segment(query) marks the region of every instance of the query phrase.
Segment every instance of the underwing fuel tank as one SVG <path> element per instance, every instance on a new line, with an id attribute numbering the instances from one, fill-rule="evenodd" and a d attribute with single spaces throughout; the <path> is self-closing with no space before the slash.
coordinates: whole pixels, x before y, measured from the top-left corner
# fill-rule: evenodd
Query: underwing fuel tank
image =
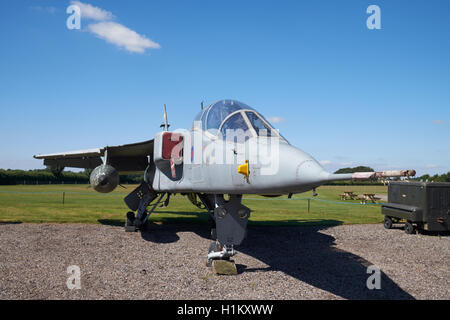
<path id="1" fill-rule="evenodd" d="M 101 193 L 108 193 L 112 191 L 116 188 L 119 183 L 119 175 L 116 169 L 109 165 L 100 165 L 93 170 L 90 176 L 90 183 L 93 189 Z"/>

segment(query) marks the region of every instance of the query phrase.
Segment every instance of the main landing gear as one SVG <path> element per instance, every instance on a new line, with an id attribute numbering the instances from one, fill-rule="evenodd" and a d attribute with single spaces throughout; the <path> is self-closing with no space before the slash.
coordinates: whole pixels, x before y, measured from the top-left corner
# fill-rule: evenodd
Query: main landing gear
<path id="1" fill-rule="evenodd" d="M 129 232 L 133 232 L 138 230 L 144 230 L 146 226 L 147 221 L 150 215 L 161 201 L 165 194 L 166 193 L 162 193 L 158 199 L 152 207 L 150 211 L 147 210 L 152 201 L 156 199 L 158 195 L 149 184 L 143 181 L 135 190 L 125 197 L 124 201 L 127 205 L 131 211 L 128 212 L 126 216 L 125 231 Z M 135 217 L 134 211 L 138 211 Z"/>

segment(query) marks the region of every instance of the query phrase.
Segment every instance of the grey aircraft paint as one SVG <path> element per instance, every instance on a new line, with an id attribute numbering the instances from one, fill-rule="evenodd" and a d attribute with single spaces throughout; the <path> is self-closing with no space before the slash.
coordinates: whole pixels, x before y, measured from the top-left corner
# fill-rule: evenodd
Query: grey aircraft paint
<path id="1" fill-rule="evenodd" d="M 227 259 L 235 254 L 234 246 L 240 244 L 245 237 L 250 210 L 241 204 L 242 194 L 278 195 L 306 192 L 330 181 L 375 179 L 396 176 L 415 176 L 415 170 L 337 174 L 329 173 L 309 154 L 293 146 L 260 114 L 254 109 L 240 102 L 233 100 L 220 100 L 203 109 L 196 117 L 191 129 L 178 132 L 168 132 L 167 114 L 164 110 L 164 131 L 157 133 L 154 139 L 138 143 L 79 151 L 33 156 L 37 159 L 43 159 L 45 165 L 61 169 L 65 167 L 92 168 L 91 183 L 97 192 L 110 192 L 119 184 L 118 173 L 131 172 L 144 172 L 144 182 L 124 199 L 131 212 L 127 213 L 125 231 L 143 229 L 148 218 L 166 193 L 168 202 L 171 193 L 185 193 L 197 195 L 208 210 L 212 222 L 211 237 L 215 240 L 208 251 L 208 263 L 216 259 Z M 224 194 L 230 194 L 230 199 L 225 201 Z M 150 211 L 146 210 L 156 198 Z"/>

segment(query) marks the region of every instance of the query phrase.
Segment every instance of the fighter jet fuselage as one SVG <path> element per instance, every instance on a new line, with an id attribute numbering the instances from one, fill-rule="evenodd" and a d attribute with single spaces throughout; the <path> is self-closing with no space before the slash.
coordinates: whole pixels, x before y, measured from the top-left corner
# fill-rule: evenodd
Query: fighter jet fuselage
<path id="1" fill-rule="evenodd" d="M 65 167 L 88 168 L 93 169 L 90 180 L 92 186 L 97 192 L 107 193 L 115 189 L 119 183 L 119 172 L 144 172 L 142 183 L 123 200 L 131 211 L 127 213 L 125 228 L 135 230 L 143 229 L 149 217 L 166 194 L 165 206 L 169 202 L 170 194 L 179 193 L 187 195 L 194 204 L 199 205 L 193 198 L 198 197 L 211 217 L 211 236 L 214 241 L 208 251 L 208 261 L 227 259 L 235 254 L 234 247 L 242 242 L 246 234 L 246 227 L 250 214 L 250 209 L 241 204 L 243 194 L 278 195 L 300 193 L 313 189 L 329 181 L 338 180 L 348 180 L 375 179 L 393 176 L 415 176 L 415 170 L 358 173 L 348 174 L 333 174 L 326 172 L 312 156 L 293 146 L 256 110 L 240 102 L 232 100 L 222 100 L 205 107 L 196 117 L 190 130 L 169 131 L 166 112 L 164 112 L 164 130 L 156 134 L 154 139 L 139 143 L 79 151 L 35 156 L 35 158 L 44 159 L 44 164 L 60 170 Z M 224 194 L 229 194 L 229 199 L 224 198 Z"/>

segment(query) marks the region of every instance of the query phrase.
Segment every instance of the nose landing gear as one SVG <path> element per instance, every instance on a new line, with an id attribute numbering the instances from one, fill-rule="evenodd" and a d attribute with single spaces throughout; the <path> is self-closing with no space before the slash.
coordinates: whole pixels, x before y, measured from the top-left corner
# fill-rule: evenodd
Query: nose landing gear
<path id="1" fill-rule="evenodd" d="M 208 257 L 207 266 L 213 266 L 217 274 L 238 274 L 234 262 L 230 258 L 236 254 L 234 246 L 242 243 L 246 235 L 246 228 L 250 214 L 250 209 L 241 204 L 242 199 L 242 195 L 230 195 L 230 198 L 227 202 L 222 195 L 215 195 L 215 206 L 213 218 L 215 222 L 215 233 L 216 241 L 211 244 L 208 253 Z"/>

